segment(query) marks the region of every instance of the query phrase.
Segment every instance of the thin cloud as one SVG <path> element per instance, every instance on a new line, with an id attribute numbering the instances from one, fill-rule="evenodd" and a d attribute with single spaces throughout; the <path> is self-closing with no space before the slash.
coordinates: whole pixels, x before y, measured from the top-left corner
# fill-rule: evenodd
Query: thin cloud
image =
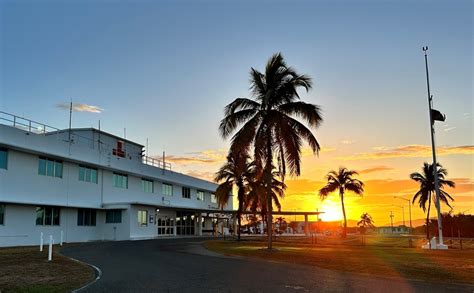
<path id="1" fill-rule="evenodd" d="M 311 148 L 309 147 L 303 147 L 301 153 L 303 157 L 309 156 L 313 156 L 314 154 Z M 320 153 L 331 153 L 336 151 L 338 149 L 331 147 L 324 147 L 322 146 L 320 150 Z"/>
<path id="2" fill-rule="evenodd" d="M 342 144 L 347 145 L 351 145 L 355 143 L 357 141 L 351 140 L 343 140 L 339 142 Z"/>
<path id="3" fill-rule="evenodd" d="M 101 113 L 103 110 L 103 109 L 97 106 L 80 103 L 73 103 L 72 106 L 73 111 L 78 112 Z M 63 110 L 69 110 L 70 108 L 70 103 L 59 103 L 61 104 L 57 104 L 57 107 Z"/>
<path id="4" fill-rule="evenodd" d="M 393 170 L 393 168 L 386 166 L 375 166 L 375 167 L 364 169 L 358 172 L 360 174 L 366 174 L 376 172 L 382 172 L 386 171 Z"/>
<path id="5" fill-rule="evenodd" d="M 185 164 L 183 165 L 190 164 L 214 163 L 217 161 L 209 158 L 198 157 L 186 156 L 181 156 L 167 155 L 165 158 L 166 162 L 168 162 L 178 164 Z M 161 159 L 161 156 L 156 158 Z"/>
<path id="6" fill-rule="evenodd" d="M 458 127 L 447 127 L 449 128 L 445 128 L 444 131 L 447 132 L 448 132 L 457 128 Z"/>
<path id="7" fill-rule="evenodd" d="M 195 170 L 192 170 L 185 172 L 185 174 L 190 176 L 213 182 L 214 180 L 215 174 L 211 172 L 203 172 Z"/>
<path id="8" fill-rule="evenodd" d="M 196 152 L 191 152 L 181 156 L 173 155 L 167 155 L 165 159 L 167 163 L 168 162 L 175 164 L 184 166 L 194 164 L 212 164 L 224 162 L 226 159 L 226 151 L 221 149 L 216 150 L 207 150 Z M 162 159 L 161 156 L 154 156 L 158 159 Z"/>
<path id="9" fill-rule="evenodd" d="M 372 160 L 392 158 L 406 158 L 425 157 L 429 157 L 432 155 L 431 151 L 431 147 L 426 145 L 407 145 L 390 148 L 388 147 L 378 147 L 374 148 L 374 152 L 365 153 L 361 153 L 351 156 L 340 157 L 337 159 L 346 160 Z M 464 146 L 443 146 L 437 147 L 437 156 L 458 155 L 470 155 L 474 154 L 474 145 L 466 145 Z"/>

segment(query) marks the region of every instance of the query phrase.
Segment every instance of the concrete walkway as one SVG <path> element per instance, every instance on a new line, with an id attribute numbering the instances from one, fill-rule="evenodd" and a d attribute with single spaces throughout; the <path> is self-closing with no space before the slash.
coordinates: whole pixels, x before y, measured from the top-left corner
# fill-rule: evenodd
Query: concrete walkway
<path id="1" fill-rule="evenodd" d="M 309 266 L 277 263 L 233 257 L 226 257 L 207 250 L 200 244 L 204 239 L 171 239 L 140 241 L 89 243 L 64 248 L 62 253 L 99 267 L 102 271 L 102 278 L 91 286 L 81 291 L 88 292 L 276 292 L 430 292 L 474 292 L 474 287 L 470 286 L 426 283 L 426 282 L 367 277 L 345 272 L 337 272 Z"/>

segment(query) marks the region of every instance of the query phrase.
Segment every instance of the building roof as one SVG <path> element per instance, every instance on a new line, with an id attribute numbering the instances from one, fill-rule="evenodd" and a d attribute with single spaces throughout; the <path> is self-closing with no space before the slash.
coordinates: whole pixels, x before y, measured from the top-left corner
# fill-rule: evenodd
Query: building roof
<path id="1" fill-rule="evenodd" d="M 85 131 L 90 131 L 95 132 L 121 140 L 125 142 L 139 146 L 143 148 L 144 146 L 140 144 L 135 142 L 118 136 L 92 127 L 88 128 L 71 128 L 71 132 L 73 132 L 78 131 L 76 132 Z M 61 130 L 48 132 L 46 135 L 53 135 L 59 133 L 64 133 L 69 131 L 69 129 L 63 129 Z"/>

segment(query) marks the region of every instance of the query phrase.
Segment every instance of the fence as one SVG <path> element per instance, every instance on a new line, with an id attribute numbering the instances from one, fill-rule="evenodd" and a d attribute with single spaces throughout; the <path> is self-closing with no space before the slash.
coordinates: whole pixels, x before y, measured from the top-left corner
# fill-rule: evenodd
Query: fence
<path id="1" fill-rule="evenodd" d="M 345 238 L 313 234 L 308 236 L 274 236 L 274 242 L 292 245 L 319 245 L 323 246 L 327 245 L 364 246 L 393 247 L 419 248 L 428 241 L 423 236 L 419 235 L 388 236 L 376 235 L 349 235 Z M 443 242 L 453 249 L 474 249 L 474 238 L 447 238 L 445 237 Z M 258 236 L 253 235 L 245 237 L 246 239 L 264 241 L 266 240 L 266 235 Z"/>

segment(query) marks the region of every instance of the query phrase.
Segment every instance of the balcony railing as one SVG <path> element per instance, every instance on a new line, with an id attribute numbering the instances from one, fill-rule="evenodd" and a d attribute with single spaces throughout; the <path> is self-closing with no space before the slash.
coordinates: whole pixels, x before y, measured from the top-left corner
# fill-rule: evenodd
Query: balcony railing
<path id="1" fill-rule="evenodd" d="M 6 112 L 0 111 L 0 123 L 17 128 L 30 132 L 38 134 L 45 134 L 54 131 L 58 131 L 59 129 L 48 125 L 15 115 Z"/>
<path id="2" fill-rule="evenodd" d="M 163 169 L 167 170 L 171 170 L 171 164 L 169 163 L 164 162 L 161 160 L 155 158 L 144 156 L 142 158 L 142 162 L 145 164 Z"/>

